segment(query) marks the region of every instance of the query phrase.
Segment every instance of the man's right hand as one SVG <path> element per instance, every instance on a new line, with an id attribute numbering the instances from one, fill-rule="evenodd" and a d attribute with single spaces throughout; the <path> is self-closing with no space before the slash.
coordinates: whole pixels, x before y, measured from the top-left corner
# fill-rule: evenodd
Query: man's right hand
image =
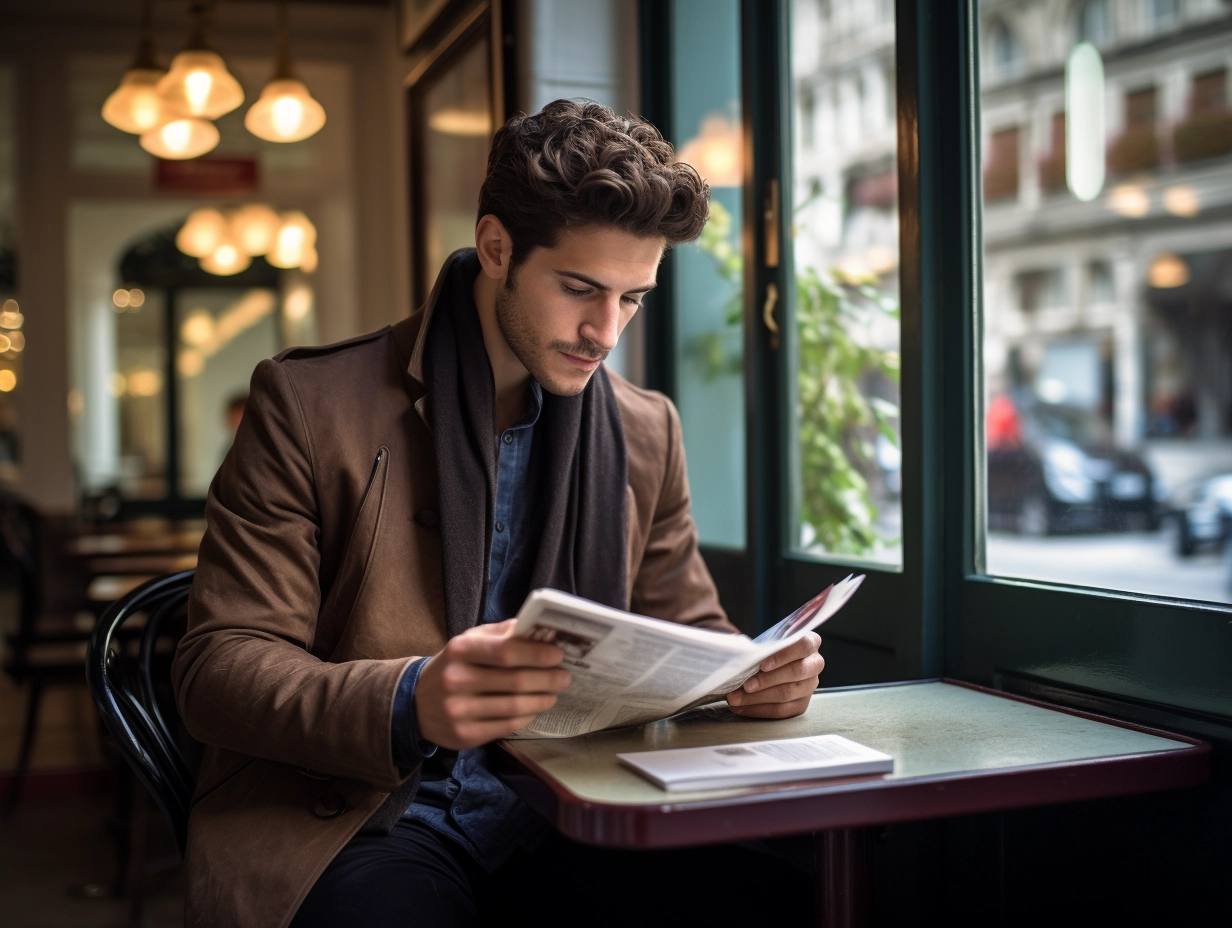
<path id="1" fill-rule="evenodd" d="M 569 673 L 559 666 L 565 654 L 555 645 L 513 637 L 516 619 L 478 626 L 452 638 L 442 651 L 430 658 L 421 671 L 415 689 L 415 708 L 419 737 L 446 749 L 459 750 L 474 747 L 503 737 L 529 723 L 539 713 L 551 708 L 570 681 Z"/>

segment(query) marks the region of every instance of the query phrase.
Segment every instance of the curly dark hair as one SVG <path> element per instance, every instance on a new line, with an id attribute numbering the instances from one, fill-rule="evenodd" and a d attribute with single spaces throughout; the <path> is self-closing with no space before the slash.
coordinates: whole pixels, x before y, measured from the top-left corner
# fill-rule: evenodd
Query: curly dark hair
<path id="1" fill-rule="evenodd" d="M 668 246 L 697 239 L 708 219 L 710 188 L 693 167 L 677 160 L 674 150 L 653 125 L 638 116 L 620 117 L 610 108 L 591 101 L 556 100 L 535 115 L 515 115 L 495 135 L 488 160 L 486 177 L 480 192 L 478 217 L 494 214 L 510 233 L 513 245 L 511 265 L 516 268 L 537 247 L 553 247 L 564 229 L 592 225 L 612 226 L 639 236 L 663 236 Z"/>

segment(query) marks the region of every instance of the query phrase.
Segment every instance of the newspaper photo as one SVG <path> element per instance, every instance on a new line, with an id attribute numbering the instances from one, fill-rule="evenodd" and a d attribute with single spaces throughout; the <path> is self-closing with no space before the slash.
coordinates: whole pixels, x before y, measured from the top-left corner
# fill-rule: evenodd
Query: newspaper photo
<path id="1" fill-rule="evenodd" d="M 557 645 L 565 654 L 562 666 L 570 672 L 571 682 L 551 710 L 538 714 L 529 725 L 510 736 L 514 738 L 565 737 L 663 719 L 693 707 L 720 700 L 756 673 L 761 662 L 829 619 L 848 601 L 865 576 L 850 576 L 827 588 L 756 639 L 686 626 L 628 613 L 554 590 L 536 590 L 528 597 L 517 617 L 516 635 Z"/>

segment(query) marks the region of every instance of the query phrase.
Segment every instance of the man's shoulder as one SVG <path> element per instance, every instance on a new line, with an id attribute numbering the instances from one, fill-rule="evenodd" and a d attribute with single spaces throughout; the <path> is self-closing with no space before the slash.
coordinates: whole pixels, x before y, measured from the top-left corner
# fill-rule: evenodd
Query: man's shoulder
<path id="1" fill-rule="evenodd" d="M 671 400 L 661 392 L 636 386 L 608 367 L 607 373 L 619 409 L 631 466 L 636 458 L 646 458 L 656 461 L 661 466 L 669 453 L 679 427 L 673 425 L 677 419 L 675 408 Z"/>
<path id="2" fill-rule="evenodd" d="M 322 362 L 326 364 L 338 360 L 348 360 L 356 354 L 367 353 L 380 348 L 379 344 L 391 335 L 393 327 L 388 325 L 380 329 L 348 339 L 332 343 L 320 345 L 294 346 L 286 349 L 274 356 L 273 361 L 280 363 L 308 362 L 307 366 L 313 366 L 310 362 Z"/>

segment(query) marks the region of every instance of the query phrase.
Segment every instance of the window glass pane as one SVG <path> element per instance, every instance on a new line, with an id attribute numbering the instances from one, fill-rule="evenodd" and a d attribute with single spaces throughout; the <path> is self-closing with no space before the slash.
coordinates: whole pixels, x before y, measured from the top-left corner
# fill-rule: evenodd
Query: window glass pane
<path id="1" fill-rule="evenodd" d="M 702 543 L 733 548 L 745 547 L 745 449 L 742 318 L 743 270 L 741 236 L 742 167 L 739 4 L 736 0 L 674 0 L 672 7 L 672 139 L 681 159 L 693 165 L 712 186 L 711 218 L 699 242 L 676 247 L 673 256 L 675 327 L 676 402 L 681 415 L 694 517 Z"/>
<path id="2" fill-rule="evenodd" d="M 72 358 L 72 385 L 68 400 L 82 494 L 90 496 L 116 490 L 128 499 L 158 499 L 166 496 L 166 413 L 164 383 L 166 367 L 165 304 L 162 289 L 139 286 L 123 278 L 119 267 L 138 242 L 150 242 L 178 226 L 189 209 L 181 204 L 135 201 L 121 206 L 107 200 L 70 203 L 68 222 L 68 264 Z"/>
<path id="3" fill-rule="evenodd" d="M 437 77 L 424 92 L 422 111 L 427 127 L 421 127 L 423 152 L 423 176 L 432 180 L 423 184 L 424 276 L 423 287 L 426 295 L 448 255 L 458 248 L 474 246 L 479 190 L 486 172 L 486 162 L 492 134 L 491 115 L 492 110 L 489 74 L 489 45 L 486 39 L 474 43 Z"/>
<path id="4" fill-rule="evenodd" d="M 17 395 L 22 380 L 21 353 L 24 348 L 23 318 L 18 300 L 16 272 L 16 236 L 15 92 L 13 67 L 0 63 L 0 350 L 0 405 L 0 481 L 14 482 L 18 477 L 16 469 L 20 459 L 20 447 L 17 411 Z"/>
<path id="5" fill-rule="evenodd" d="M 985 377 L 986 570 L 994 574 L 1212 601 L 1232 601 L 1232 195 L 1232 132 L 1225 33 L 1232 15 L 1227 5 L 1093 0 L 1073 5 L 1023 0 L 981 5 L 980 49 L 996 49 L 1004 29 L 1033 30 L 1020 74 L 1008 76 L 985 63 L 981 99 L 984 200 L 983 368 Z M 1151 39 L 1167 31 L 1168 54 L 1159 58 Z"/>
<path id="6" fill-rule="evenodd" d="M 179 291 L 176 303 L 177 370 L 180 442 L 179 447 L 180 493 L 188 498 L 204 498 L 212 477 L 228 451 L 242 415 L 252 372 L 259 362 L 276 354 L 281 348 L 278 293 L 264 288 L 243 289 L 222 287 Z M 311 292 L 290 299 L 311 299 Z"/>
<path id="7" fill-rule="evenodd" d="M 785 350 L 791 369 L 792 405 L 790 546 L 796 553 L 862 558 L 901 566 L 901 477 L 899 403 L 899 264 L 897 200 L 894 6 L 889 0 L 850 3 L 792 0 L 792 61 L 793 121 L 791 197 L 794 277 Z"/>

